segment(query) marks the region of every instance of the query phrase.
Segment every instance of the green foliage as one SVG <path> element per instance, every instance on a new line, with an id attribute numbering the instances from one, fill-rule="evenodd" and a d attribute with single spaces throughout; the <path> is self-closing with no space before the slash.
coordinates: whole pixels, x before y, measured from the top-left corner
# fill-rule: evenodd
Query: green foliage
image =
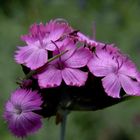
<path id="1" fill-rule="evenodd" d="M 93 22 L 96 22 L 96 39 L 99 40 L 110 43 L 114 43 L 122 49 L 124 53 L 128 53 L 130 56 L 137 64 L 140 68 L 139 58 L 140 48 L 140 38 L 139 40 L 140 32 L 140 17 L 139 19 L 140 11 L 140 0 L 120 0 L 116 1 L 108 0 L 70 0 L 72 1 L 59 0 L 0 0 L 0 70 L 1 70 L 0 77 L 0 103 L 1 101 L 0 110 L 0 117 L 2 115 L 4 104 L 7 99 L 12 91 L 17 87 L 15 83 L 16 79 L 20 76 L 23 76 L 20 66 L 15 63 L 13 59 L 13 55 L 17 45 L 24 45 L 20 40 L 20 35 L 28 32 L 29 25 L 35 22 L 45 22 L 55 18 L 63 18 L 67 20 L 73 27 L 77 28 L 86 33 L 92 36 L 92 26 Z M 67 131 L 67 140 L 96 140 L 138 140 L 140 136 L 140 99 L 122 103 L 111 107 L 104 110 L 93 112 L 71 112 L 68 118 Z M 28 137 L 27 140 L 39 140 L 43 139 L 50 140 L 59 140 L 59 127 L 54 124 L 55 117 L 49 120 L 44 120 L 44 126 L 39 132 L 34 135 Z M 1 117 L 0 120 L 0 140 L 15 140 L 18 139 L 11 135 L 7 129 L 7 125 Z"/>

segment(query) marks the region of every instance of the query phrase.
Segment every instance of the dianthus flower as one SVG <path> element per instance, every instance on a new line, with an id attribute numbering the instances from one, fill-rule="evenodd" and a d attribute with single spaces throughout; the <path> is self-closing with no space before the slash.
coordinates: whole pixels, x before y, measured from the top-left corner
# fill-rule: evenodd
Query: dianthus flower
<path id="1" fill-rule="evenodd" d="M 30 29 L 30 33 L 27 35 L 22 36 L 22 40 L 26 42 L 27 45 L 23 47 L 18 47 L 18 50 L 16 51 L 15 58 L 16 62 L 20 64 L 23 64 L 28 67 L 32 70 L 36 69 L 42 66 L 47 62 L 48 58 L 48 51 L 53 51 L 57 48 L 56 47 L 52 42 L 63 42 L 63 37 L 67 35 L 66 34 L 70 33 L 72 29 L 69 27 L 67 23 L 61 23 L 54 20 L 55 21 L 51 21 L 45 25 L 41 24 L 36 24 L 32 25 Z"/>
<path id="2" fill-rule="evenodd" d="M 73 86 L 80 86 L 84 85 L 87 79 L 88 73 L 78 69 L 79 68 L 86 66 L 91 56 L 91 54 L 88 48 L 78 47 L 80 48 L 75 47 L 75 44 L 68 42 L 68 44 L 61 47 L 61 49 L 59 49 L 59 52 L 64 52 L 62 51 L 68 50 L 68 52 L 67 52 L 59 58 L 49 63 L 45 70 L 42 73 L 38 74 L 38 82 L 40 87 L 43 88 L 55 87 L 60 85 L 63 79 L 66 84 L 66 85 Z"/>
<path id="3" fill-rule="evenodd" d="M 140 95 L 140 89 L 139 74 L 137 69 L 133 62 L 127 57 L 122 54 L 119 50 L 111 45 L 110 45 L 105 46 L 105 47 L 97 49 L 96 50 L 93 54 L 93 56 L 91 59 L 88 64 L 89 69 L 93 75 L 97 76 L 98 77 L 104 77 L 102 80 L 103 86 L 105 90 L 105 91 L 108 95 L 113 97 L 115 98 L 119 98 L 120 96 L 120 92 L 121 88 L 129 95 Z"/>
<path id="4" fill-rule="evenodd" d="M 21 89 L 17 89 L 11 96 L 10 100 L 6 103 L 4 115 L 4 117 L 7 122 L 9 126 L 10 131 L 16 136 L 19 137 L 23 137 L 27 136 L 27 134 L 37 131 L 41 126 L 41 116 L 35 113 L 34 111 L 40 110 L 41 108 L 42 101 L 40 96 L 39 95 L 36 91 Z"/>

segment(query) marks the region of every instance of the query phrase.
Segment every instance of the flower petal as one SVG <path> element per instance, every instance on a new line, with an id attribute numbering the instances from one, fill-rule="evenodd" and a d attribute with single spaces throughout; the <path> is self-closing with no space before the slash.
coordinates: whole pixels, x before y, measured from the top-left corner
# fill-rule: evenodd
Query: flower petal
<path id="1" fill-rule="evenodd" d="M 49 34 L 49 39 L 53 41 L 57 41 L 63 34 L 65 29 L 63 28 L 59 28 L 54 30 L 52 30 L 54 31 Z"/>
<path id="2" fill-rule="evenodd" d="M 9 127 L 10 131 L 18 137 L 27 137 L 25 136 L 29 133 L 32 133 L 38 130 L 41 126 L 42 125 L 41 120 L 41 116 L 39 116 L 39 115 L 32 112 L 27 112 L 29 113 L 22 113 L 22 115 L 13 117 L 11 121 L 9 121 Z"/>
<path id="3" fill-rule="evenodd" d="M 86 43 L 89 45 L 93 46 L 97 46 L 98 44 L 96 41 L 89 38 L 80 32 L 77 33 L 78 39 L 80 41 Z"/>
<path id="4" fill-rule="evenodd" d="M 72 86 L 79 86 L 77 87 L 82 86 L 85 84 L 85 83 L 87 79 L 88 73 L 86 72 L 81 72 L 83 71 L 76 69 L 66 68 L 62 70 L 62 76 L 66 84 Z"/>
<path id="5" fill-rule="evenodd" d="M 21 40 L 25 41 L 28 45 L 32 44 L 37 41 L 41 39 L 42 40 L 48 33 L 45 25 L 41 24 L 43 23 L 38 24 L 34 23 L 36 24 L 31 25 L 29 33 L 30 34 L 24 35 L 21 36 Z"/>
<path id="6" fill-rule="evenodd" d="M 26 66 L 32 69 L 33 70 L 38 68 L 42 66 L 47 62 L 48 58 L 48 52 L 46 50 L 42 49 L 37 49 L 28 57 L 29 58 L 25 60 Z"/>
<path id="7" fill-rule="evenodd" d="M 123 63 L 123 64 L 120 69 L 119 72 L 127 76 L 129 76 L 133 78 L 137 78 L 138 74 L 138 71 L 135 65 L 129 58 L 125 57 L 123 58 L 125 59 Z"/>
<path id="8" fill-rule="evenodd" d="M 71 31 L 71 29 L 68 24 L 64 22 L 62 23 L 55 21 L 57 20 L 53 20 L 49 22 L 46 26 L 46 27 L 48 31 L 49 33 L 50 31 L 49 38 L 50 40 L 55 41 L 59 39 L 64 33 L 67 34 L 65 33 L 70 33 Z"/>
<path id="9" fill-rule="evenodd" d="M 140 93 L 140 83 L 136 81 L 135 81 L 129 77 L 125 75 L 120 74 L 119 77 L 121 84 L 125 92 L 129 95 L 138 95 L 139 97 Z"/>
<path id="10" fill-rule="evenodd" d="M 64 39 L 63 42 L 62 40 L 60 44 L 60 41 L 56 42 L 56 43 L 58 47 L 54 52 L 53 50 L 53 56 L 54 56 L 63 52 L 68 51 L 62 55 L 61 58 L 62 61 L 66 61 L 70 56 L 71 58 L 72 53 L 73 54 L 77 47 L 76 46 L 74 42 L 72 41 L 74 40 L 68 39 Z"/>
<path id="11" fill-rule="evenodd" d="M 86 66 L 88 62 L 91 57 L 91 55 L 90 51 L 86 48 L 78 48 L 77 51 L 76 49 L 74 53 L 73 53 L 71 57 L 68 57 L 70 58 L 66 60 L 65 63 L 67 66 L 67 67 L 74 68 L 78 68 Z"/>
<path id="12" fill-rule="evenodd" d="M 47 50 L 54 51 L 56 48 L 55 43 L 54 45 L 51 41 L 47 41 L 49 42 L 46 42 L 45 49 Z"/>
<path id="13" fill-rule="evenodd" d="M 105 90 L 105 91 L 107 94 L 108 95 L 114 98 L 120 98 L 120 92 L 121 86 L 119 80 L 115 74 L 111 73 L 112 74 L 109 74 L 105 77 L 102 79 L 103 86 Z"/>
<path id="14" fill-rule="evenodd" d="M 28 111 L 40 110 L 40 107 L 42 103 L 41 98 L 37 91 L 36 91 L 21 89 L 20 88 L 15 91 L 13 93 L 11 97 L 10 102 L 8 102 L 6 106 L 7 108 L 6 107 L 7 111 L 9 109 L 10 111 L 10 107 L 11 103 L 17 105 L 17 107 L 19 103 L 20 103 L 22 110 L 27 110 L 25 111 L 29 110 Z"/>
<path id="15" fill-rule="evenodd" d="M 94 53 L 93 56 L 89 62 L 88 65 L 88 69 L 89 67 L 90 72 L 96 76 L 103 77 L 101 76 L 106 76 L 106 75 L 111 73 L 115 71 L 117 68 L 117 64 L 115 60 L 114 60 L 112 55 L 109 54 L 105 51 L 101 49 L 99 50 L 97 50 L 95 55 Z"/>
<path id="16" fill-rule="evenodd" d="M 60 85 L 62 80 L 61 71 L 57 69 L 53 66 L 50 66 L 45 70 L 46 71 L 40 74 L 38 74 L 38 82 L 40 87 L 43 88 L 47 88 L 56 87 Z"/>
<path id="17" fill-rule="evenodd" d="M 21 64 L 25 63 L 25 61 L 35 50 L 36 52 L 36 48 L 27 46 L 23 47 L 18 47 L 19 50 L 17 50 L 15 55 L 15 59 L 17 63 Z"/>

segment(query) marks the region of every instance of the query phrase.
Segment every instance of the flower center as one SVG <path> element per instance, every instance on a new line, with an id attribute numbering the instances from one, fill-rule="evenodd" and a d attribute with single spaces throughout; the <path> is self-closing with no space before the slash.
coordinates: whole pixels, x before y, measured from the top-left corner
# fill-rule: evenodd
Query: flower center
<path id="1" fill-rule="evenodd" d="M 112 68 L 112 69 L 115 74 L 118 74 L 118 71 L 119 69 L 115 67 Z"/>
<path id="2" fill-rule="evenodd" d="M 63 70 L 65 67 L 65 63 L 61 61 L 58 61 L 56 64 L 56 68 L 60 70 Z"/>
<path id="3" fill-rule="evenodd" d="M 15 109 L 15 113 L 19 115 L 20 114 L 22 113 L 22 110 L 20 106 L 16 106 Z"/>

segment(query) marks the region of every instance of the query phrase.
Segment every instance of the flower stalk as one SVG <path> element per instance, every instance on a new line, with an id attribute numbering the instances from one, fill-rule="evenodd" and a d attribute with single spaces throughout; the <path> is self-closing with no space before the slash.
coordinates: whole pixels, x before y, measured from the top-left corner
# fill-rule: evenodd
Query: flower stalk
<path id="1" fill-rule="evenodd" d="M 61 124 L 60 128 L 61 126 L 60 131 L 60 140 L 65 140 L 66 130 L 67 119 L 68 111 L 66 110 L 64 110 L 63 115 L 62 121 Z"/>

